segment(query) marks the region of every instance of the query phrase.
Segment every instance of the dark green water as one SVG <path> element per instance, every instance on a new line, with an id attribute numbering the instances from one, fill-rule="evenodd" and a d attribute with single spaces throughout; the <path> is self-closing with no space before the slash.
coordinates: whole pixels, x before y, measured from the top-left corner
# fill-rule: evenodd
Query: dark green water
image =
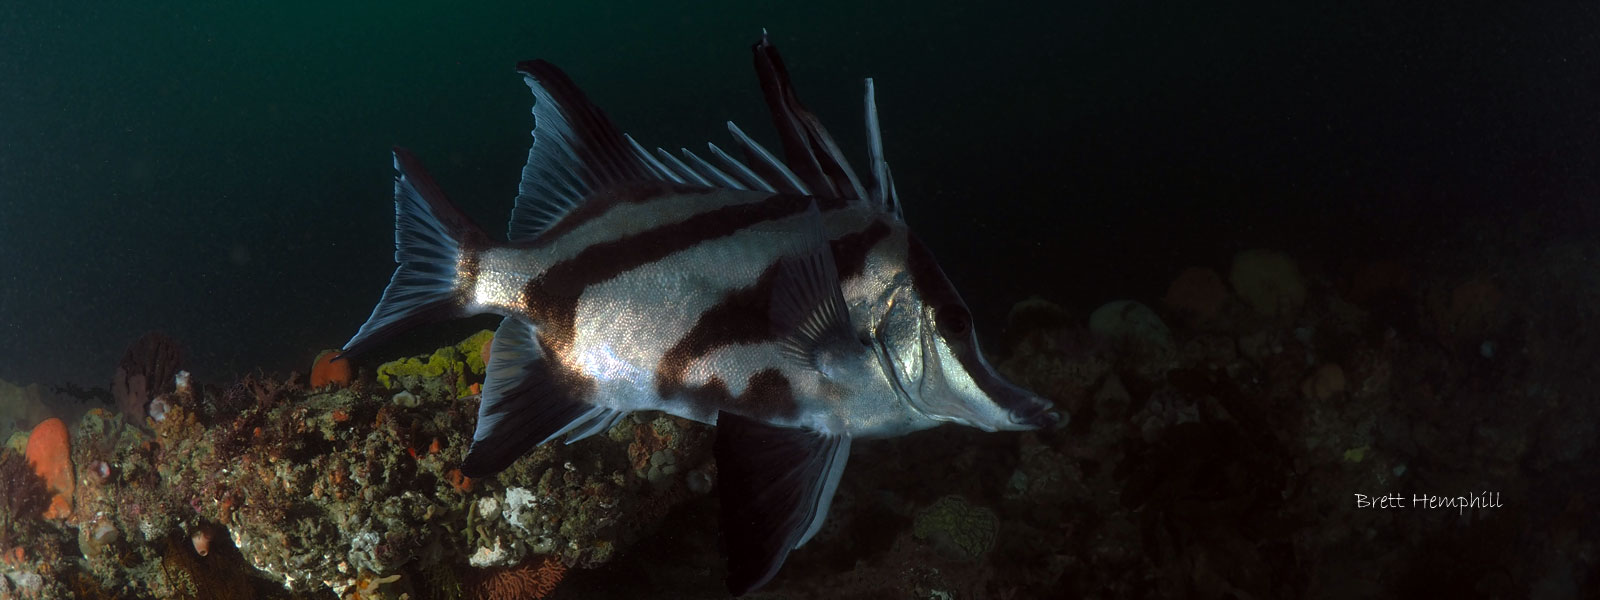
<path id="1" fill-rule="evenodd" d="M 248 369 L 304 370 L 318 349 L 341 345 L 364 319 L 392 269 L 391 144 L 412 147 L 473 217 L 501 229 L 528 144 L 530 98 L 512 66 L 538 56 L 562 65 L 618 123 L 647 144 L 694 146 L 727 139 L 721 123 L 730 118 L 770 140 L 746 49 L 765 26 L 785 53 L 802 96 L 853 153 L 860 148 L 860 78 L 876 76 L 889 153 L 909 217 L 962 288 L 991 338 L 1010 304 L 1035 292 L 1082 309 L 1112 297 L 1151 296 L 1185 266 L 1262 244 L 1308 255 L 1380 253 L 1444 231 L 1459 218 L 1496 219 L 1526 209 L 1571 229 L 1583 227 L 1600 192 L 1600 9 L 1499 7 L 1484 11 L 1356 7 L 1311 11 L 1276 5 L 1195 8 L 1186 3 L 1047 3 L 1021 8 L 992 3 L 714 3 L 683 9 L 656 3 L 400 3 L 369 7 L 304 3 L 112 3 L 87 6 L 11 1 L 0 14 L 0 379 L 104 386 L 124 345 L 146 330 L 164 330 L 186 345 L 187 367 L 203 380 L 224 381 Z"/>

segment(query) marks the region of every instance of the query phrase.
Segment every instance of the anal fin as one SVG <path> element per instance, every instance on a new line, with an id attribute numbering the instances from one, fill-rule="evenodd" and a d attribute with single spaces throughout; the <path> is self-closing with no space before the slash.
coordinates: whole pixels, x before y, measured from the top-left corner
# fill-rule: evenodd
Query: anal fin
<path id="1" fill-rule="evenodd" d="M 534 326 L 515 318 L 506 318 L 497 330 L 492 343 L 473 441 L 460 470 L 467 477 L 485 477 L 502 471 L 534 447 L 566 434 L 570 443 L 605 430 L 625 413 L 591 404 L 584 398 L 575 375 L 563 372 L 549 361 L 535 334 Z"/>
<path id="2" fill-rule="evenodd" d="M 720 524 L 729 570 L 727 585 L 733 595 L 742 595 L 771 581 L 791 551 L 808 541 L 822 526 L 848 457 L 851 439 L 844 435 L 827 435 L 810 430 L 779 427 L 727 412 L 718 413 L 714 452 L 717 462 L 721 507 Z"/>

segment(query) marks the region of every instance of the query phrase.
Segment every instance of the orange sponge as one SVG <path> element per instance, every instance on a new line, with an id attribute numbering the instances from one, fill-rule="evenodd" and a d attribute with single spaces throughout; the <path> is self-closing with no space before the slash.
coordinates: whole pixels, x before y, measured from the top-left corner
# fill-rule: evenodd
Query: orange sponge
<path id="1" fill-rule="evenodd" d="M 75 483 L 69 435 L 66 425 L 58 418 L 49 418 L 36 425 L 29 437 L 25 452 L 26 458 L 33 466 L 37 474 L 46 481 L 49 487 L 54 493 L 51 504 L 43 516 L 48 519 L 63 519 L 71 516 Z"/>
<path id="2" fill-rule="evenodd" d="M 352 373 L 350 364 L 348 360 L 333 360 L 338 354 L 338 350 L 325 350 L 316 357 L 310 376 L 310 383 L 313 388 L 321 388 L 331 385 L 342 387 L 346 386 L 352 381 Z"/>

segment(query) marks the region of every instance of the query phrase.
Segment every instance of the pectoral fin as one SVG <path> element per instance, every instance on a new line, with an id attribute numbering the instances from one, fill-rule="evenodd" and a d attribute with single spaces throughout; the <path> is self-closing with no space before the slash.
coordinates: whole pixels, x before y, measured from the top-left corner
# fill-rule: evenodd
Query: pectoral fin
<path id="1" fill-rule="evenodd" d="M 730 592 L 738 596 L 764 585 L 776 574 L 790 551 L 807 542 L 822 526 L 848 457 L 851 438 L 841 435 L 826 435 L 815 431 L 774 426 L 722 411 L 718 416 L 714 453 L 717 461 L 722 535 L 729 568 L 727 583 Z"/>
<path id="2" fill-rule="evenodd" d="M 841 289 L 836 265 L 823 229 L 820 213 L 814 203 L 809 212 L 807 229 L 813 237 L 810 244 L 801 253 L 783 258 L 771 301 L 769 317 L 784 354 L 802 366 L 826 372 L 825 355 L 859 348 Z"/>

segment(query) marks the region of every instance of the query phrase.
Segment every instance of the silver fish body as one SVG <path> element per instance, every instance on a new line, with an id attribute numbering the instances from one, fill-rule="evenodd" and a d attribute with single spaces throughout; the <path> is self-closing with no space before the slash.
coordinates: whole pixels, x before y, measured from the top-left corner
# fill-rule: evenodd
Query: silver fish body
<path id="1" fill-rule="evenodd" d="M 1010 411 L 957 410 L 968 405 L 963 399 L 936 399 L 961 391 L 982 398 L 969 377 L 954 390 L 935 389 L 934 382 L 962 375 L 937 373 L 923 367 L 952 361 L 949 343 L 921 333 L 937 328 L 905 265 L 910 236 L 905 225 L 860 206 L 835 202 L 817 218 L 808 209 L 813 199 L 751 191 L 711 190 L 663 190 L 640 203 L 620 203 L 580 225 L 549 234 L 526 246 L 483 249 L 472 261 L 477 266 L 463 274 L 471 301 L 466 311 L 522 318 L 544 332 L 550 359 L 594 383 L 582 400 L 592 405 L 619 412 L 659 410 L 712 425 L 721 410 L 763 420 L 770 424 L 862 438 L 896 436 L 951 420 L 991 430 L 1026 428 Z M 882 339 L 888 361 L 864 345 L 827 354 L 826 369 L 795 360 L 780 338 L 765 334 L 766 310 L 738 310 L 740 301 L 767 295 L 761 277 L 774 271 L 783 259 L 809 250 L 818 221 L 831 244 L 850 251 L 834 253 L 842 292 L 856 339 Z M 635 237 L 662 224 L 701 217 L 735 205 L 747 205 L 751 219 L 769 217 L 714 239 L 683 238 L 682 249 Z M 550 269 L 598 244 L 653 244 L 655 252 L 635 257 L 625 270 L 601 281 L 589 281 L 601 267 L 575 264 L 563 275 Z M 556 322 L 561 298 L 550 298 L 539 289 L 581 287 L 569 324 Z M 776 373 L 792 388 L 789 394 L 748 394 Z M 617 262 L 625 247 L 593 254 L 593 262 Z M 736 320 L 756 333 L 740 335 Z"/>
<path id="2" fill-rule="evenodd" d="M 970 313 L 925 246 L 906 227 L 881 148 L 871 81 L 867 82 L 870 176 L 858 178 L 820 124 L 796 99 L 777 51 L 764 39 L 754 47 L 758 73 L 785 150 L 782 161 L 729 124 L 745 163 L 711 145 L 708 160 L 688 151 L 650 153 L 615 128 L 558 68 L 539 60 L 518 65 L 535 97 L 535 138 L 511 220 L 509 242 L 496 243 L 453 206 L 412 155 L 396 148 L 396 273 L 369 320 L 344 348 L 354 355 L 419 322 L 483 313 L 505 316 L 495 335 L 472 446 L 461 469 L 468 476 L 491 476 L 540 443 L 564 436 L 568 444 L 605 430 L 631 411 L 659 410 L 719 427 L 715 444 L 730 590 L 742 594 L 771 580 L 788 554 L 820 530 L 853 439 L 897 436 L 950 421 L 990 431 L 1035 429 L 1059 420 L 1048 402 L 999 378 L 978 350 Z"/>

